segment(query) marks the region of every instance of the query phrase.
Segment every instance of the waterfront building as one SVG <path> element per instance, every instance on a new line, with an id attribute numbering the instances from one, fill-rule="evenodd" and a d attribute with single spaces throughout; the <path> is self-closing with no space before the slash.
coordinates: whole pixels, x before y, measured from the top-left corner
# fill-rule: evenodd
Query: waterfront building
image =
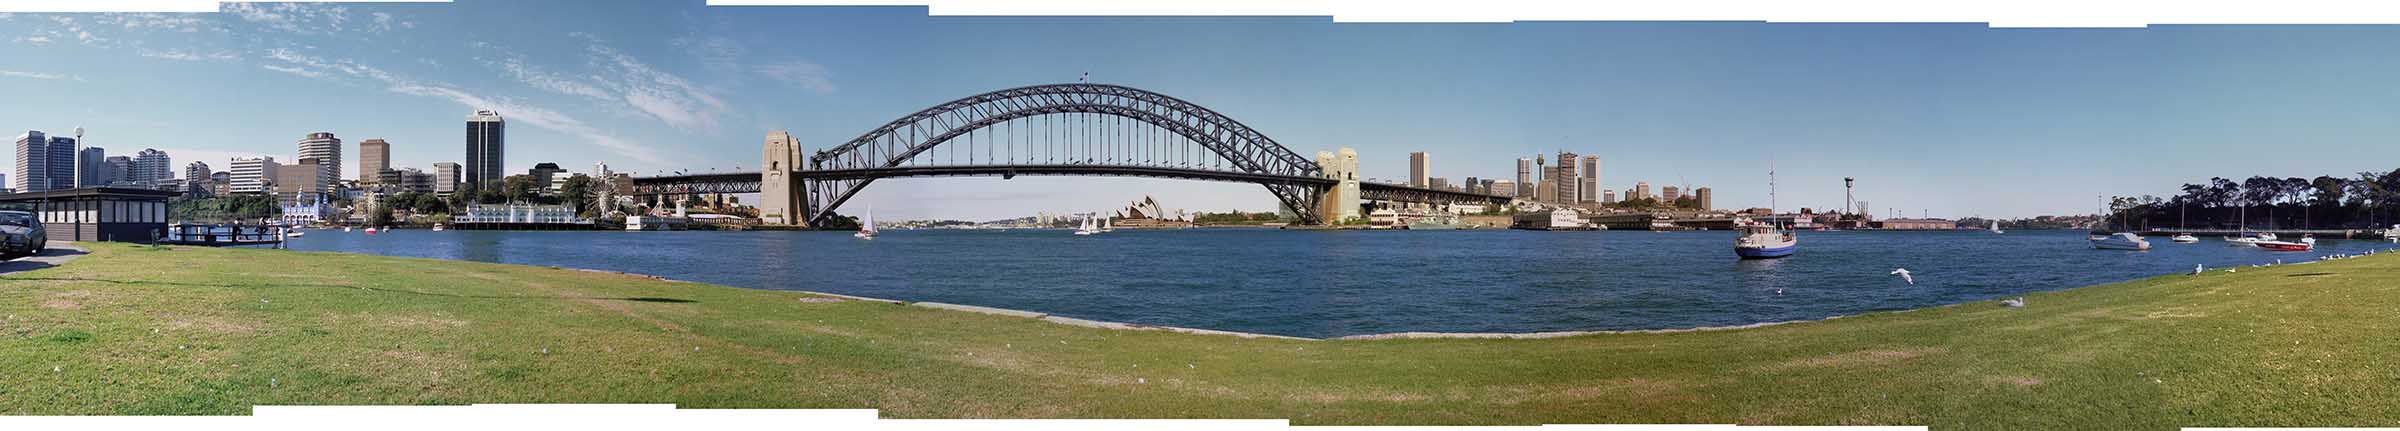
<path id="1" fill-rule="evenodd" d="M 466 119 L 465 163 L 460 181 L 481 184 L 496 182 L 503 178 L 505 154 L 505 123 L 502 117 L 493 110 L 477 110 Z"/>
<path id="2" fill-rule="evenodd" d="M 1508 180 L 1487 180 L 1487 188 L 1491 194 L 1513 197 L 1518 197 L 1517 190 L 1520 188 L 1516 182 Z"/>
<path id="3" fill-rule="evenodd" d="M 12 175 L 15 182 L 10 183 L 11 188 L 21 192 L 31 192 L 48 190 L 52 187 L 48 176 L 51 171 L 48 154 L 48 136 L 40 131 L 28 131 L 16 138 L 15 165 Z"/>
<path id="4" fill-rule="evenodd" d="M 228 173 L 229 193 L 251 194 L 272 193 L 271 188 L 278 177 L 280 165 L 271 157 L 260 157 L 258 158 L 236 158 L 231 160 Z"/>
<path id="5" fill-rule="evenodd" d="M 1956 223 L 1950 220 L 1934 218 L 1892 218 L 1873 223 L 1877 228 L 1889 230 L 1947 230 L 1956 229 Z"/>
<path id="6" fill-rule="evenodd" d="M 116 169 L 116 161 L 106 154 L 105 149 L 100 147 L 84 147 L 74 152 L 77 156 L 75 162 L 81 167 L 78 171 L 70 173 L 78 180 L 68 187 L 105 186 L 122 180 L 121 174 L 130 169 Z M 130 158 L 115 157 L 123 160 L 126 167 L 130 167 Z M 69 142 L 68 147 L 73 148 L 73 143 Z"/>
<path id="7" fill-rule="evenodd" d="M 0 205 L 30 209 L 44 225 L 47 236 L 51 241 L 104 241 L 148 243 L 165 233 L 168 216 L 168 201 L 174 192 L 143 189 L 94 187 L 78 188 L 61 187 L 51 190 L 0 195 Z M 71 155 L 71 150 L 57 152 L 61 155 Z"/>
<path id="8" fill-rule="evenodd" d="M 1538 230 L 1580 230 L 1589 229 L 1590 225 L 1580 211 L 1572 208 L 1554 208 L 1549 210 L 1522 212 L 1512 217 L 1511 229 Z"/>
<path id="9" fill-rule="evenodd" d="M 435 170 L 432 178 L 435 193 L 445 195 L 455 192 L 457 187 L 461 180 L 461 164 L 453 162 L 440 162 L 434 164 Z"/>
<path id="10" fill-rule="evenodd" d="M 132 161 L 132 172 L 130 178 L 134 183 L 160 190 L 179 191 L 174 188 L 163 188 L 169 185 L 175 177 L 173 171 L 171 158 L 166 152 L 152 148 L 146 148 L 136 154 Z"/>
<path id="11" fill-rule="evenodd" d="M 1422 151 L 1409 153 L 1409 185 L 1416 187 L 1430 187 L 1429 154 Z"/>
<path id="12" fill-rule="evenodd" d="M 1578 185 L 1578 190 L 1580 194 L 1580 202 L 1587 203 L 1597 203 L 1601 200 L 1600 177 L 1600 158 L 1596 155 L 1584 155 L 1581 159 L 1582 171 L 1580 177 L 1581 181 Z"/>
<path id="13" fill-rule="evenodd" d="M 378 183 L 383 179 L 382 172 L 392 169 L 389 162 L 390 158 L 390 146 L 384 139 L 376 138 L 370 138 L 359 142 L 360 162 L 356 176 L 360 183 Z"/>
<path id="14" fill-rule="evenodd" d="M 562 229 L 566 230 L 589 229 L 593 224 L 592 220 L 578 217 L 575 207 L 563 205 L 540 205 L 518 203 L 502 205 L 479 204 L 470 205 L 461 212 L 455 214 L 451 222 L 461 229 L 498 229 L 521 230 Z"/>
<path id="15" fill-rule="evenodd" d="M 282 205 L 280 219 L 286 226 L 304 226 L 317 224 L 331 217 L 331 204 L 329 206 L 322 195 L 311 198 L 301 198 L 295 197 L 290 203 Z"/>
<path id="16" fill-rule="evenodd" d="M 316 132 L 309 134 L 298 142 L 298 152 L 296 157 L 304 163 L 314 159 L 313 183 L 307 185 L 314 192 L 329 194 L 339 187 L 341 177 L 339 172 L 342 161 L 341 140 L 329 132 Z"/>
<path id="17" fill-rule="evenodd" d="M 1682 190 L 1677 186 L 1662 186 L 1662 200 L 1665 202 L 1670 204 L 1680 199 L 1682 195 Z"/>
<path id="18" fill-rule="evenodd" d="M 1534 159 L 1520 158 L 1517 162 L 1516 176 L 1513 184 L 1518 186 L 1512 195 L 1519 198 L 1523 198 L 1528 197 L 1532 194 L 1529 189 L 1534 183 L 1531 175 L 1534 168 Z"/>

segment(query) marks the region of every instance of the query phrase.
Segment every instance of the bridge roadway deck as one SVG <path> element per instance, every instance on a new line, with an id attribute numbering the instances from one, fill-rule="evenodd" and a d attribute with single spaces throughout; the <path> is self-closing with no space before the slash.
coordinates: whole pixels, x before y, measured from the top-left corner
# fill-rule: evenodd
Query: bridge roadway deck
<path id="1" fill-rule="evenodd" d="M 794 171 L 795 178 L 802 180 L 872 179 L 910 177 L 976 176 L 998 176 L 1010 179 L 1018 175 L 1066 176 L 1124 176 L 1274 184 L 1299 184 L 1322 187 L 1335 186 L 1335 180 L 1311 176 L 1292 176 L 1209 169 L 1197 169 L 1154 166 L 1133 166 L 1074 164 L 1025 165 L 902 166 L 885 168 Z M 635 195 L 734 193 L 755 193 L 759 191 L 760 172 L 729 172 L 634 178 Z M 1420 188 L 1394 184 L 1360 182 L 1363 195 L 1401 200 L 1427 200 L 1438 198 L 1452 202 L 1504 202 L 1509 198 L 1460 191 Z"/>

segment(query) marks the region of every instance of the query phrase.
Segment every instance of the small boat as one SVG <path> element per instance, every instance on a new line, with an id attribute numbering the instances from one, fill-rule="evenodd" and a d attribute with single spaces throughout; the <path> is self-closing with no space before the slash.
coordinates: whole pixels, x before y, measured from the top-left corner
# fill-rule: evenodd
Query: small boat
<path id="1" fill-rule="evenodd" d="M 2177 243 L 2196 243 L 2200 241 L 2199 238 L 2188 233 L 2180 233 L 2172 237 L 2171 236 L 2171 241 Z"/>
<path id="2" fill-rule="evenodd" d="M 2400 224 L 2396 224 L 2384 231 L 2384 239 L 2388 241 L 2400 242 Z"/>
<path id="3" fill-rule="evenodd" d="M 2149 242 L 2132 233 L 2119 232 L 2105 237 L 2101 239 L 2091 240 L 2092 246 L 2096 249 L 2127 250 L 2148 250 L 2152 246 Z"/>
<path id="4" fill-rule="evenodd" d="M 1093 235 L 1102 232 L 1093 219 L 1089 217 L 1085 217 L 1081 222 L 1077 229 L 1073 233 L 1074 235 L 1083 236 Z"/>
<path id="5" fill-rule="evenodd" d="M 1113 232 L 1113 227 L 1109 223 L 1108 218 L 1102 218 L 1099 223 L 1099 231 L 1104 233 L 1109 232 Z"/>
<path id="6" fill-rule="evenodd" d="M 853 237 L 864 240 L 872 240 L 877 232 L 872 217 L 871 208 L 863 213 L 859 221 L 860 225 L 859 231 L 855 233 Z"/>
<path id="7" fill-rule="evenodd" d="M 364 233 L 371 235 L 375 235 L 380 231 L 375 227 L 368 227 L 364 229 Z"/>
<path id="8" fill-rule="evenodd" d="M 344 232 L 350 232 L 354 229 L 353 228 L 348 226 L 346 226 L 342 228 Z"/>
<path id="9" fill-rule="evenodd" d="M 1989 231 L 1994 234 L 2002 234 L 2006 233 L 1999 227 L 1998 221 L 1992 221 L 1990 226 Z"/>
<path id="10" fill-rule="evenodd" d="M 2312 236 L 2304 236 L 2301 240 L 2296 242 L 2290 241 L 2280 241 L 2274 240 L 2260 241 L 2253 244 L 2259 248 L 2274 251 L 2311 251 L 2316 241 Z"/>
<path id="11" fill-rule="evenodd" d="M 1458 218 L 1445 212 L 1437 212 L 1437 213 L 1418 218 L 1406 225 L 1406 230 L 1451 230 L 1460 229 L 1460 223 Z"/>
<path id="12" fill-rule="evenodd" d="M 2263 242 L 2270 242 L 2280 240 L 2277 236 L 2272 233 L 2262 232 L 2256 233 L 2247 233 L 2237 236 L 2228 236 L 2224 238 L 2230 245 L 2237 246 L 2254 246 L 2258 243 Z"/>
<path id="13" fill-rule="evenodd" d="M 443 224 L 434 224 L 430 230 L 438 232 L 447 230 Z"/>
<path id="14" fill-rule="evenodd" d="M 295 228 L 296 229 L 288 229 L 286 233 L 286 237 L 301 237 L 305 236 L 305 232 Z"/>
<path id="15" fill-rule="evenodd" d="M 1741 259 L 1769 259 L 1786 257 L 1793 254 L 1797 247 L 1796 236 L 1790 232 L 1781 232 L 1771 225 L 1763 224 L 1749 224 L 1735 228 L 1743 234 L 1735 240 L 1735 252 Z"/>

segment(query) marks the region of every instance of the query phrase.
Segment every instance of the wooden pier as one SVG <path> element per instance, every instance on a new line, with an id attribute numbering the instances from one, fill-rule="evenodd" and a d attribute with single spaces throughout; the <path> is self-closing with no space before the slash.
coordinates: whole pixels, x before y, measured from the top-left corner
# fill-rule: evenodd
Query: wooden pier
<path id="1" fill-rule="evenodd" d="M 289 227 L 276 225 L 225 225 L 177 224 L 169 226 L 166 236 L 157 240 L 156 244 L 206 246 L 215 247 L 268 245 L 280 247 L 285 241 L 289 232 Z"/>

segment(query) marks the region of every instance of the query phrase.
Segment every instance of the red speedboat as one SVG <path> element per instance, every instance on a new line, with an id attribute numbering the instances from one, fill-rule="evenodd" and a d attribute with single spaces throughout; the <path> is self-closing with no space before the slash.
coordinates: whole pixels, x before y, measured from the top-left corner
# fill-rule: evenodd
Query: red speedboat
<path id="1" fill-rule="evenodd" d="M 2313 237 L 2304 236 L 2302 240 L 2298 242 L 2280 241 L 2257 241 L 2252 244 L 2259 248 L 2274 251 L 2311 251 L 2316 241 Z"/>

